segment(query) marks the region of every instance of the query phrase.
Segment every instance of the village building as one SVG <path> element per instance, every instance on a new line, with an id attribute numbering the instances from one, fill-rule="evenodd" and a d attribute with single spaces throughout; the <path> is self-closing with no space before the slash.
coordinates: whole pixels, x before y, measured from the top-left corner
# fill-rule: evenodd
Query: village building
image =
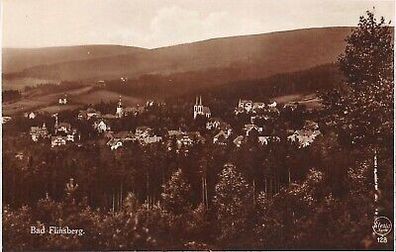
<path id="1" fill-rule="evenodd" d="M 30 129 L 30 134 L 33 141 L 36 142 L 42 139 L 48 138 L 50 136 L 47 128 L 46 127 L 45 123 L 43 123 L 43 125 L 41 127 L 37 126 L 32 126 Z"/>
<path id="2" fill-rule="evenodd" d="M 144 138 L 139 142 L 144 145 L 149 144 L 158 143 L 162 141 L 162 137 L 160 136 L 155 135 L 153 136 L 148 136 Z"/>
<path id="3" fill-rule="evenodd" d="M 105 87 L 106 85 L 105 81 L 103 80 L 98 80 L 96 83 L 97 86 L 100 87 Z"/>
<path id="4" fill-rule="evenodd" d="M 36 118 L 36 114 L 34 112 L 30 112 L 28 116 L 29 119 L 35 119 Z"/>
<path id="5" fill-rule="evenodd" d="M 320 130 L 316 129 L 317 130 L 303 129 L 301 130 L 297 130 L 293 132 L 294 133 L 290 135 L 286 138 L 292 143 L 296 143 L 299 149 L 300 148 L 304 148 L 309 146 L 313 143 L 317 136 L 318 136 L 321 134 Z"/>
<path id="6" fill-rule="evenodd" d="M 222 123 L 222 119 L 217 117 L 213 118 L 211 118 L 207 121 L 206 125 L 206 129 L 208 130 L 212 130 L 217 129 L 219 128 L 221 123 Z"/>
<path id="7" fill-rule="evenodd" d="M 194 145 L 195 144 L 204 143 L 205 141 L 205 140 L 198 131 L 196 132 L 189 132 L 182 135 L 178 135 L 176 138 L 177 147 L 180 149 L 180 148 L 185 147 L 190 147 Z"/>
<path id="8" fill-rule="evenodd" d="M 80 110 L 78 115 L 78 119 L 83 120 L 90 120 L 92 118 L 99 118 L 101 115 L 100 111 L 97 111 L 93 108 L 89 108 L 86 110 Z"/>
<path id="9" fill-rule="evenodd" d="M 65 136 L 51 136 L 51 146 L 52 148 L 58 146 L 66 145 L 67 141 L 67 137 Z"/>
<path id="10" fill-rule="evenodd" d="M 72 132 L 72 127 L 70 123 L 62 122 L 60 123 L 55 125 L 55 134 L 58 134 L 63 132 L 63 133 L 67 134 Z"/>
<path id="11" fill-rule="evenodd" d="M 136 135 L 129 131 L 121 131 L 119 132 L 118 132 L 114 134 L 113 133 L 113 138 L 123 140 L 121 141 L 126 142 L 130 141 L 131 142 L 137 140 Z"/>
<path id="12" fill-rule="evenodd" d="M 124 112 L 122 104 L 121 95 L 120 97 L 117 105 L 116 112 L 116 117 L 119 118 L 123 117 L 124 116 Z"/>
<path id="13" fill-rule="evenodd" d="M 247 100 L 239 99 L 238 104 L 234 111 L 234 114 L 239 115 L 237 114 L 246 113 L 260 113 L 276 108 L 277 104 L 275 101 L 269 104 L 265 104 L 264 102 L 254 102 L 251 100 Z"/>
<path id="14" fill-rule="evenodd" d="M 15 154 L 15 158 L 19 160 L 23 160 L 25 156 L 24 156 L 23 152 L 19 152 Z"/>
<path id="15" fill-rule="evenodd" d="M 116 115 L 112 114 L 105 114 L 100 117 L 103 119 L 105 119 L 110 120 L 120 118 Z"/>
<path id="16" fill-rule="evenodd" d="M 177 130 L 168 130 L 167 133 L 167 137 L 170 138 L 176 137 L 187 133 L 185 132 L 180 129 Z"/>
<path id="17" fill-rule="evenodd" d="M 123 141 L 121 139 L 113 138 L 111 139 L 105 144 L 109 146 L 111 150 L 116 150 L 121 147 L 123 146 Z"/>
<path id="18" fill-rule="evenodd" d="M 271 143 L 278 142 L 280 142 L 280 137 L 276 136 L 258 136 L 258 142 L 262 145 L 267 145 Z"/>
<path id="19" fill-rule="evenodd" d="M 8 116 L 2 116 L 1 118 L 2 124 L 4 124 L 12 120 L 12 117 Z"/>
<path id="20" fill-rule="evenodd" d="M 245 124 L 243 130 L 244 131 L 246 136 L 249 136 L 250 135 L 252 131 L 256 131 L 258 134 L 262 133 L 263 129 L 262 127 L 258 127 L 257 125 L 253 124 Z"/>
<path id="21" fill-rule="evenodd" d="M 237 108 L 239 108 L 246 111 L 246 112 L 250 112 L 253 108 L 253 101 L 251 100 L 245 100 L 239 99 L 238 105 Z"/>
<path id="22" fill-rule="evenodd" d="M 37 115 L 36 113 L 32 111 L 33 112 L 27 113 L 29 112 L 24 113 L 24 117 L 30 119 L 35 119 Z"/>
<path id="23" fill-rule="evenodd" d="M 268 107 L 273 108 L 277 107 L 277 102 L 275 101 L 271 102 L 273 103 L 268 104 Z"/>
<path id="24" fill-rule="evenodd" d="M 235 146 L 239 148 L 239 146 L 240 148 L 244 140 L 244 136 L 240 135 L 236 137 L 233 141 L 233 142 L 235 145 Z"/>
<path id="25" fill-rule="evenodd" d="M 223 146 L 228 144 L 228 140 L 230 136 L 230 134 L 227 134 L 229 133 L 222 130 L 220 130 L 213 138 L 213 144 L 221 145 Z"/>
<path id="26" fill-rule="evenodd" d="M 110 126 L 105 120 L 101 119 L 98 120 L 93 123 L 93 125 L 94 129 L 98 131 L 98 133 L 103 133 L 110 130 Z"/>
<path id="27" fill-rule="evenodd" d="M 147 137 L 153 135 L 153 129 L 149 127 L 145 126 L 140 126 L 138 127 L 137 127 L 135 131 L 135 135 L 138 139 L 142 139 Z"/>
<path id="28" fill-rule="evenodd" d="M 288 110 L 292 112 L 296 110 L 298 107 L 298 103 L 296 102 L 291 102 L 284 104 L 283 108 L 284 110 Z"/>
<path id="29" fill-rule="evenodd" d="M 195 120 L 197 116 L 203 116 L 207 118 L 209 118 L 211 117 L 211 113 L 210 108 L 202 105 L 202 100 L 201 95 L 198 99 L 198 97 L 196 97 L 196 101 L 193 109 L 194 111 L 193 119 L 194 118 Z"/>
<path id="30" fill-rule="evenodd" d="M 155 101 L 153 100 L 147 100 L 145 106 L 147 108 L 151 107 L 155 105 Z"/>
<path id="31" fill-rule="evenodd" d="M 265 108 L 266 104 L 263 102 L 254 102 L 252 108 L 253 111 L 257 111 Z"/>
<path id="32" fill-rule="evenodd" d="M 131 115 L 136 116 L 144 112 L 145 110 L 146 109 L 142 106 L 137 106 L 135 107 L 126 107 L 124 110 L 124 114 L 127 115 Z"/>
<path id="33" fill-rule="evenodd" d="M 64 97 L 59 98 L 58 103 L 61 105 L 66 105 L 68 103 L 67 94 L 65 94 Z"/>

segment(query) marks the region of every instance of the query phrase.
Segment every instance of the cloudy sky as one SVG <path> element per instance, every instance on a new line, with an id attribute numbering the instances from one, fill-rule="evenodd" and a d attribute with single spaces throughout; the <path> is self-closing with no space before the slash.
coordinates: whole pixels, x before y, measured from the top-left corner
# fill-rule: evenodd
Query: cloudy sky
<path id="1" fill-rule="evenodd" d="M 393 22 L 394 12 L 394 1 L 343 0 L 204 0 L 31 0 L 3 0 L 2 10 L 3 14 L 3 47 L 38 47 L 89 44 L 115 44 L 137 46 L 148 48 L 153 48 L 217 37 L 240 35 L 313 27 L 334 26 L 349 26 L 357 24 L 359 15 L 364 14 L 365 10 L 375 8 L 375 13 Z"/>

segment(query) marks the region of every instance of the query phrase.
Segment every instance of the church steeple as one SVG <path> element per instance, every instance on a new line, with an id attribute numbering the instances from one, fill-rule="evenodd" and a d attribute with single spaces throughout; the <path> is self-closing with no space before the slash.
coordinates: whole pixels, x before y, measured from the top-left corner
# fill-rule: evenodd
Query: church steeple
<path id="1" fill-rule="evenodd" d="M 118 107 L 122 107 L 122 101 L 121 96 L 119 96 Z"/>
<path id="2" fill-rule="evenodd" d="M 122 100 L 120 95 L 116 110 L 116 115 L 119 119 L 120 118 L 123 116 L 123 113 Z"/>

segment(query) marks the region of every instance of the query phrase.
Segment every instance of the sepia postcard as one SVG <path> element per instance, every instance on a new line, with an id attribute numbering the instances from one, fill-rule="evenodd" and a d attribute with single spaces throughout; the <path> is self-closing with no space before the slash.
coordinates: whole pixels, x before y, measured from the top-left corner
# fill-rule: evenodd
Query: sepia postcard
<path id="1" fill-rule="evenodd" d="M 2 0 L 1 4 L 2 26 L 1 38 L 2 216 L 2 250 L 7 251 L 242 251 L 394 250 L 394 39 L 395 1 L 351 0 Z"/>

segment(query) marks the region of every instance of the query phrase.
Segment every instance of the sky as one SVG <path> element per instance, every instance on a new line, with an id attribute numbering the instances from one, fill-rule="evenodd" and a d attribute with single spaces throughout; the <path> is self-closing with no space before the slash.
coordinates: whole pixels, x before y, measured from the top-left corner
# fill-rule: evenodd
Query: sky
<path id="1" fill-rule="evenodd" d="M 394 1 L 390 0 L 379 1 L 359 0 L 2 0 L 2 47 L 26 48 L 91 44 L 114 44 L 154 48 L 220 37 L 263 33 L 314 27 L 345 26 L 353 26 L 357 24 L 359 17 L 374 6 L 376 15 L 383 16 L 388 20 L 394 21 Z"/>

